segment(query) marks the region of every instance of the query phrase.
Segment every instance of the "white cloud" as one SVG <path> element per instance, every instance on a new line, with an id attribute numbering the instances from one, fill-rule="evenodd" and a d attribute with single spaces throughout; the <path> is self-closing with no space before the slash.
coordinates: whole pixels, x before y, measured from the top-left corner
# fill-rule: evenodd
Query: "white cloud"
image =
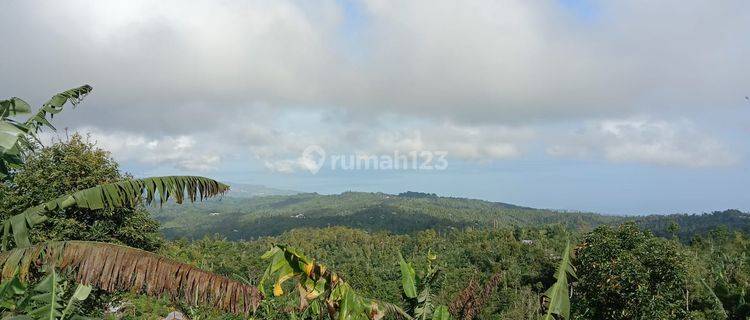
<path id="1" fill-rule="evenodd" d="M 244 137 L 237 147 L 247 150 L 267 168 L 275 172 L 290 173 L 300 170 L 308 170 L 315 164 L 303 156 L 304 149 L 312 145 L 319 145 L 330 155 L 392 155 L 396 152 L 404 154 L 414 151 L 446 152 L 449 159 L 472 161 L 485 163 L 517 157 L 522 155 L 525 149 L 524 145 L 535 137 L 534 129 L 526 127 L 491 126 L 468 127 L 449 123 L 436 123 L 432 122 L 387 124 L 377 122 L 364 130 L 359 124 L 340 125 L 338 121 L 333 121 L 323 130 L 316 128 L 305 129 L 303 125 L 293 126 L 299 129 L 276 130 L 274 123 L 257 124 L 237 129 L 242 133 L 234 136 Z M 406 126 L 412 129 L 401 129 Z"/>
<path id="2" fill-rule="evenodd" d="M 375 140 L 374 147 L 366 151 L 372 153 L 391 153 L 395 150 L 403 152 L 426 150 L 431 151 L 446 151 L 451 158 L 471 161 L 488 162 L 517 157 L 523 153 L 523 144 L 527 143 L 533 139 L 534 135 L 533 129 L 526 127 L 488 126 L 465 126 L 448 123 L 437 124 L 433 123 L 427 123 L 417 128 L 409 130 L 387 130 L 375 134 Z"/>
<path id="3" fill-rule="evenodd" d="M 590 19 L 556 1 L 356 0 L 343 7 L 340 1 L 325 0 L 314 5 L 290 0 L 166 1 L 32 1 L 0 2 L 0 36 L 12 49 L 0 51 L 0 96 L 21 96 L 38 105 L 54 92 L 83 83 L 93 84 L 94 91 L 72 117 L 68 111 L 55 121 L 58 127 L 107 128 L 96 133 L 119 159 L 204 171 L 220 165 L 222 160 L 246 153 L 274 171 L 294 171 L 305 167 L 298 156 L 311 143 L 339 153 L 379 153 L 419 149 L 447 151 L 453 159 L 486 162 L 522 156 L 544 126 L 606 118 L 626 118 L 635 114 L 675 117 L 687 112 L 719 113 L 741 103 L 750 82 L 745 66 L 750 65 L 750 43 L 737 40 L 732 31 L 750 29 L 747 1 L 590 1 Z M 650 121 L 643 123 L 614 123 L 590 126 L 572 142 L 555 144 L 547 151 L 555 155 L 596 154 L 615 162 L 643 162 L 670 165 L 705 166 L 731 163 L 735 160 L 715 138 L 704 138 L 688 125 Z M 351 8 L 362 12 L 348 17 Z"/>
<path id="4" fill-rule="evenodd" d="M 354 1 L 348 6 L 361 7 L 359 16 L 349 17 L 339 1 L 325 1 L 310 5 L 290 0 L 268 1 L 132 1 L 122 2 L 77 0 L 61 2 L 37 1 L 0 3 L 0 37 L 14 46 L 0 53 L 1 67 L 0 94 L 43 100 L 51 92 L 89 81 L 96 88 L 89 100 L 98 106 L 82 108 L 76 126 L 97 125 L 126 130 L 157 128 L 175 136 L 197 128 L 208 131 L 227 122 L 252 119 L 240 116 L 244 108 L 261 103 L 280 109 L 344 110 L 364 118 L 384 113 L 464 123 L 524 124 L 541 119 L 557 120 L 629 116 L 633 111 L 723 108 L 736 104 L 750 85 L 745 67 L 750 64 L 750 44 L 739 40 L 726 30 L 750 30 L 750 14 L 745 1 L 620 1 L 590 2 L 592 18 L 584 21 L 558 1 L 499 1 L 417 0 L 413 1 L 373 0 Z"/>
<path id="5" fill-rule="evenodd" d="M 90 127 L 74 130 L 80 133 L 89 135 L 90 139 L 99 147 L 110 152 L 117 161 L 126 162 L 134 162 L 151 165 L 168 165 L 181 170 L 190 171 L 212 171 L 221 163 L 221 155 L 199 148 L 195 137 L 186 135 L 174 136 L 163 136 L 159 138 L 154 138 L 143 135 L 124 132 L 109 132 Z"/>
<path id="6" fill-rule="evenodd" d="M 732 153 L 721 143 L 716 139 L 697 129 L 693 123 L 685 120 L 673 122 L 644 119 L 629 119 L 627 120 L 609 120 L 593 123 L 573 134 L 563 136 L 558 143 L 548 148 L 548 153 L 555 156 L 572 157 L 579 157 L 599 156 L 613 162 L 631 162 L 670 166 L 703 167 L 732 165 L 738 161 L 738 156 Z"/>

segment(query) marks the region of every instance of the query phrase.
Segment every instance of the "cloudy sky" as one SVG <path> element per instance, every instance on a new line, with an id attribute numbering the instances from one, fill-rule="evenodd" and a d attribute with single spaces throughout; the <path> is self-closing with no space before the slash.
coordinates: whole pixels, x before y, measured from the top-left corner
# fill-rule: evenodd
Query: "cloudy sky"
<path id="1" fill-rule="evenodd" d="M 201 174 L 227 181 L 333 194 L 347 190 L 397 192 L 412 190 L 501 201 L 537 207 L 624 214 L 698 212 L 730 208 L 750 209 L 750 100 L 750 2 L 743 0 L 713 1 L 592 1 L 582 0 L 518 1 L 369 0 L 335 1 L 236 0 L 212 1 L 11 1 L 0 2 L 0 97 L 19 96 L 38 106 L 53 93 L 88 82 L 95 89 L 81 107 L 55 118 L 59 127 L 88 134 L 135 175 Z M 328 155 L 390 155 L 415 151 L 446 152 L 446 170 L 339 170 L 326 164 L 314 175 L 304 151 L 311 145 L 318 146 Z"/>

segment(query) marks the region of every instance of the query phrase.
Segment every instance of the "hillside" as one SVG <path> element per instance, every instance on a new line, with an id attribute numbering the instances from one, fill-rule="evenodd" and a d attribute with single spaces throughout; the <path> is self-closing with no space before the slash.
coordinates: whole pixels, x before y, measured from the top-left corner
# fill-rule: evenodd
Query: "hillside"
<path id="1" fill-rule="evenodd" d="M 220 199 L 194 204 L 178 206 L 171 204 L 151 210 L 153 215 L 162 225 L 162 232 L 169 238 L 199 238 L 206 235 L 219 234 L 230 239 L 252 239 L 257 237 L 278 235 L 295 228 L 312 227 L 345 226 L 370 231 L 387 231 L 398 234 L 402 234 L 429 229 L 443 230 L 451 228 L 486 228 L 506 226 L 515 227 L 531 227 L 560 223 L 571 229 L 588 230 L 603 224 L 617 224 L 627 221 L 633 221 L 660 236 L 672 236 L 668 226 L 676 222 L 679 227 L 678 235 L 681 240 L 688 241 L 695 235 L 705 235 L 720 226 L 726 226 L 727 232 L 736 230 L 750 232 L 750 215 L 736 210 L 730 210 L 700 215 L 613 216 L 579 212 L 565 212 L 525 207 L 504 203 L 462 198 L 442 197 L 432 194 L 407 192 L 396 195 L 381 193 L 347 192 L 336 195 L 322 195 L 314 193 L 247 197 L 231 194 Z"/>
<path id="2" fill-rule="evenodd" d="M 658 236 L 671 237 L 673 232 L 684 242 L 690 241 L 695 235 L 703 236 L 711 232 L 728 232 L 740 231 L 750 235 L 750 214 L 742 212 L 738 210 L 727 210 L 723 211 L 703 214 L 689 214 L 657 215 L 648 216 L 637 219 L 638 225 L 651 231 Z M 674 225 L 678 226 L 676 230 L 671 231 L 669 226 Z"/>
<path id="3" fill-rule="evenodd" d="M 305 227 L 345 226 L 372 231 L 384 230 L 396 233 L 408 233 L 421 230 L 473 227 L 483 228 L 497 226 L 533 226 L 560 223 L 572 228 L 589 229 L 601 224 L 618 222 L 624 218 L 590 213 L 562 212 L 524 207 L 503 203 L 460 198 L 439 197 L 435 195 L 410 192 L 397 195 L 378 193 L 348 192 L 336 195 L 304 194 L 247 198 L 230 196 L 197 204 L 184 206 L 166 205 L 162 208 L 153 210 L 154 217 L 162 223 L 162 230 L 168 238 L 183 237 L 195 238 L 217 233 L 232 239 L 250 239 L 262 236 L 277 235 L 294 228 Z"/>

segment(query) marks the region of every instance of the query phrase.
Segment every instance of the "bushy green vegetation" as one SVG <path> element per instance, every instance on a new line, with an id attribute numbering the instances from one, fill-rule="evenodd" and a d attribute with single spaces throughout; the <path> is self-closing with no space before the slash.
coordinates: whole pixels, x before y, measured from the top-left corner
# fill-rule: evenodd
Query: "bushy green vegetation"
<path id="1" fill-rule="evenodd" d="M 577 292 L 575 305 L 580 314 L 591 315 L 586 318 L 603 319 L 685 319 L 689 301 L 685 301 L 689 289 L 687 285 L 688 268 L 685 250 L 680 250 L 678 243 L 666 240 L 641 231 L 634 224 L 627 224 L 617 228 L 604 227 L 586 235 L 577 249 L 576 263 L 578 267 L 579 278 L 576 286 Z"/>
<path id="2" fill-rule="evenodd" d="M 671 237 L 675 236 L 684 242 L 691 242 L 695 236 L 704 236 L 709 234 L 719 228 L 726 228 L 726 232 L 740 231 L 746 233 L 750 233 L 750 214 L 742 212 L 738 210 L 726 210 L 703 214 L 690 214 L 654 215 L 636 219 L 639 226 L 652 231 L 655 234 L 662 237 Z"/>
<path id="3" fill-rule="evenodd" d="M 739 295 L 748 291 L 750 239 L 738 232 L 722 240 L 720 233 L 689 245 L 658 237 L 631 224 L 619 227 L 604 226 L 585 234 L 570 234 L 559 225 L 537 228 L 434 231 L 428 230 L 406 235 L 366 231 L 343 227 L 312 229 L 296 229 L 275 237 L 266 237 L 251 241 L 232 241 L 211 236 L 196 241 L 184 240 L 171 241 L 161 249 L 161 253 L 188 263 L 220 273 L 244 277 L 257 284 L 267 264 L 259 258 L 273 243 L 284 243 L 332 268 L 363 296 L 392 302 L 407 308 L 409 300 L 403 296 L 398 253 L 402 252 L 406 260 L 413 261 L 415 266 L 427 266 L 427 251 L 437 256 L 437 264 L 443 271 L 433 290 L 435 304 L 451 305 L 473 281 L 484 283 L 497 273 L 501 274 L 496 290 L 491 291 L 486 303 L 477 314 L 479 319 L 537 319 L 541 317 L 539 298 L 555 281 L 554 274 L 560 262 L 566 239 L 571 238 L 577 245 L 572 261 L 579 279 L 572 283 L 571 318 L 580 319 L 744 319 L 747 305 Z M 293 296 L 273 301 L 271 311 L 261 315 L 274 319 L 286 319 L 286 312 L 298 304 Z M 703 282 L 713 289 L 721 285 L 724 289 L 715 290 L 722 303 L 718 303 Z M 483 290 L 479 288 L 471 291 L 480 296 Z M 712 255 L 710 243 L 715 247 Z"/>
<path id="4" fill-rule="evenodd" d="M 120 172 L 117 164 L 106 151 L 97 148 L 83 136 L 74 133 L 68 140 L 53 144 L 29 156 L 23 165 L 14 172 L 13 179 L 0 185 L 0 194 L 3 198 L 0 202 L 0 211 L 3 220 L 28 208 L 57 197 L 74 191 L 93 187 L 100 184 L 118 181 L 128 177 Z M 62 210 L 56 210 L 47 214 L 48 220 L 32 231 L 32 242 L 41 242 L 49 240 L 87 240 L 120 243 L 147 250 L 156 250 L 163 242 L 158 222 L 150 217 L 149 213 L 142 205 L 135 208 L 124 208 L 96 210 L 75 207 Z"/>

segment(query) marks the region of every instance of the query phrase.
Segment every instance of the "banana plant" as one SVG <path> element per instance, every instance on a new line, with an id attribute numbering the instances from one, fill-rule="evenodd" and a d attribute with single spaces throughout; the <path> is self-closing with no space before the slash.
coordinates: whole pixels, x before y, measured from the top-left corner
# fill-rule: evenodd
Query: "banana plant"
<path id="1" fill-rule="evenodd" d="M 7 312 L 13 312 L 25 304 L 27 300 L 24 295 L 27 293 L 27 286 L 19 279 L 18 272 L 14 272 L 13 276 L 0 283 L 0 310 Z"/>
<path id="2" fill-rule="evenodd" d="M 68 292 L 69 282 L 62 279 L 53 267 L 47 273 L 32 290 L 28 290 L 17 275 L 2 283 L 0 287 L 3 303 L 0 307 L 4 315 L 4 319 L 52 320 L 81 319 L 82 317 L 75 314 L 79 302 L 87 299 L 91 291 L 92 286 L 77 284 L 72 292 Z M 69 296 L 66 304 L 63 297 L 67 295 Z"/>
<path id="3" fill-rule="evenodd" d="M 33 245 L 28 234 L 34 226 L 47 220 L 46 213 L 73 207 L 93 209 L 132 208 L 140 204 L 163 203 L 173 198 L 177 204 L 187 200 L 192 202 L 224 194 L 230 187 L 209 178 L 193 176 L 168 176 L 128 180 L 100 185 L 55 198 L 27 209 L 3 221 L 2 248 L 0 255 L 0 295 L 10 308 L 15 308 L 20 301 L 16 294 L 25 288 L 32 262 L 39 262 L 52 272 L 34 287 L 38 293 L 32 300 L 38 305 L 43 299 L 49 303 L 34 311 L 32 315 L 49 315 L 45 319 L 65 316 L 66 309 L 59 310 L 55 293 L 59 280 L 54 270 L 58 268 L 76 274 L 78 284 L 96 286 L 109 292 L 124 289 L 156 295 L 168 292 L 174 300 L 181 298 L 193 304 L 200 303 L 210 304 L 218 309 L 248 315 L 256 309 L 263 298 L 255 287 L 138 249 L 106 243 L 77 241 L 49 242 Z M 15 97 L 0 101 L 0 183 L 9 177 L 11 171 L 23 164 L 24 156 L 35 149 L 38 131 L 45 126 L 55 131 L 48 119 L 61 112 L 68 101 L 75 107 L 93 88 L 85 85 L 56 94 L 32 116 L 22 122 L 14 119 L 19 115 L 32 113 L 30 105 L 23 100 Z M 82 297 L 87 290 L 82 286 L 72 297 Z"/>
<path id="4" fill-rule="evenodd" d="M 438 257 L 428 250 L 427 259 L 427 266 L 422 276 L 418 277 L 414 268 L 410 262 L 406 262 L 400 252 L 399 255 L 399 265 L 401 273 L 402 286 L 403 294 L 409 304 L 407 310 L 412 312 L 412 318 L 423 320 L 432 319 L 437 320 L 450 319 L 447 306 L 441 305 L 436 307 L 433 302 L 434 296 L 431 289 L 439 278 L 440 269 L 433 265 Z"/>
<path id="5" fill-rule="evenodd" d="M 546 310 L 543 320 L 557 320 L 559 319 L 570 320 L 570 295 L 569 284 L 577 278 L 574 266 L 572 265 L 570 253 L 570 243 L 568 241 L 562 255 L 562 260 L 555 274 L 556 281 L 542 296 L 542 310 Z"/>
<path id="6" fill-rule="evenodd" d="M 46 220 L 45 213 L 72 207 L 95 209 L 133 207 L 142 203 L 146 204 L 163 203 L 173 198 L 177 203 L 192 202 L 224 194 L 230 187 L 209 178 L 191 176 L 168 176 L 128 180 L 101 185 L 67 194 L 27 209 L 3 222 L 3 250 L 0 254 L 0 264 L 3 280 L 12 278 L 16 274 L 22 282 L 27 280 L 32 262 L 41 261 L 45 266 L 71 271 L 76 274 L 78 283 L 97 286 L 107 291 L 129 290 L 158 296 L 167 291 L 174 300 L 183 299 L 193 304 L 201 303 L 234 313 L 248 314 L 255 311 L 262 297 L 255 287 L 214 274 L 134 248 L 106 243 L 78 241 L 49 242 L 31 245 L 28 232 L 37 224 Z M 11 242 L 15 243 L 15 249 L 9 250 Z"/>
<path id="7" fill-rule="evenodd" d="M 272 280 L 273 295 L 277 297 L 285 296 L 284 283 L 289 280 L 296 280 L 293 291 L 297 291 L 299 298 L 299 305 L 293 316 L 311 317 L 318 318 L 326 314 L 332 319 L 343 320 L 352 320 L 381 319 L 387 314 L 394 314 L 406 319 L 413 319 L 400 308 L 392 304 L 361 296 L 346 282 L 337 274 L 313 259 L 308 258 L 294 249 L 284 245 L 274 245 L 261 258 L 265 260 L 269 260 L 269 264 L 259 284 L 260 291 L 265 294 L 266 282 Z"/>
<path id="8" fill-rule="evenodd" d="M 63 307 L 63 296 L 67 285 L 67 281 L 62 280 L 61 276 L 56 272 L 54 268 L 50 268 L 50 271 L 34 288 L 35 295 L 31 297 L 32 304 L 35 306 L 28 314 L 31 319 L 46 320 L 62 320 L 74 316 L 75 304 L 88 298 L 92 288 L 91 286 L 78 284 L 69 298 L 67 304 Z"/>
<path id="9" fill-rule="evenodd" d="M 23 121 L 15 120 L 17 116 L 31 113 L 32 109 L 28 103 L 22 99 L 15 97 L 0 101 L 0 181 L 7 179 L 11 171 L 22 165 L 24 155 L 34 150 L 37 139 L 36 135 L 43 126 L 55 130 L 47 117 L 51 118 L 62 111 L 65 104 L 69 102 L 74 106 L 80 103 L 91 91 L 93 87 L 85 85 L 56 94 L 49 100 L 32 116 Z"/>
<path id="10" fill-rule="evenodd" d="M 726 252 L 719 255 L 714 255 L 714 264 L 710 269 L 708 280 L 703 278 L 700 281 L 704 288 L 714 300 L 715 308 L 723 314 L 728 319 L 745 319 L 750 317 L 750 287 L 747 269 L 743 266 L 747 258 L 745 252 L 728 255 Z"/>
<path id="11" fill-rule="evenodd" d="M 183 203 L 185 199 L 193 202 L 225 193 L 229 188 L 229 186 L 211 179 L 195 176 L 167 176 L 139 179 L 133 179 L 112 183 L 104 184 L 71 193 L 27 209 L 3 221 L 2 250 L 8 250 L 11 238 L 17 247 L 27 247 L 31 245 L 29 238 L 29 231 L 34 226 L 47 220 L 43 213 L 73 207 L 93 209 L 118 208 L 126 207 L 131 208 L 141 203 L 151 204 L 157 201 L 162 204 L 172 198 L 178 203 Z"/>

